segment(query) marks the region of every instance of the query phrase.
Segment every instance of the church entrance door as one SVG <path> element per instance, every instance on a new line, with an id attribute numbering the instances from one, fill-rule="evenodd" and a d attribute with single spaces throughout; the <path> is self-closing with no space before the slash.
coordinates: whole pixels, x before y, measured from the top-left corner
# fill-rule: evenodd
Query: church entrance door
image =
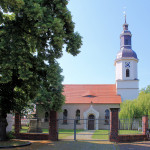
<path id="1" fill-rule="evenodd" d="M 88 121 L 88 130 L 94 130 L 94 127 L 95 117 L 92 113 L 90 116 L 89 114 Z"/>

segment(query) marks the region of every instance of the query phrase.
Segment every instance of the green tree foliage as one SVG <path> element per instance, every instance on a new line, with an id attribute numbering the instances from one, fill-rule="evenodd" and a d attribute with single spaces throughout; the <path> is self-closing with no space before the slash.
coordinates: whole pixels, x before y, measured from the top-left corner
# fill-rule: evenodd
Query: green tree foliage
<path id="1" fill-rule="evenodd" d="M 142 88 L 140 92 L 140 94 L 143 93 L 150 93 L 150 86 L 149 84 L 146 88 Z"/>
<path id="2" fill-rule="evenodd" d="M 37 96 L 34 103 L 42 105 L 43 109 L 47 111 L 52 110 L 56 111 L 60 110 L 62 105 L 64 104 L 65 98 L 63 94 L 63 85 L 61 84 L 63 80 L 63 76 L 61 74 L 62 70 L 57 62 L 54 63 L 48 66 L 47 73 L 48 71 L 46 80 L 42 80 L 41 83 L 40 88 L 38 92 Z M 51 72 L 55 72 L 56 73 L 51 73 Z"/>
<path id="3" fill-rule="evenodd" d="M 138 98 L 137 101 L 138 109 L 141 113 L 142 117 L 144 115 L 150 115 L 150 93 L 142 93 L 144 92 L 140 93 Z"/>
<path id="4" fill-rule="evenodd" d="M 11 111 L 15 111 L 20 112 L 27 104 L 29 100 L 34 99 L 41 84 L 41 80 L 43 82 L 44 86 L 48 86 L 44 83 L 49 81 L 48 76 L 57 76 L 57 72 L 48 72 L 49 66 L 53 65 L 57 68 L 55 64 L 57 62 L 54 60 L 60 58 L 63 54 L 63 47 L 65 46 L 67 52 L 75 56 L 80 52 L 79 49 L 82 44 L 81 37 L 78 32 L 74 32 L 74 23 L 70 12 L 67 8 L 68 0 L 52 0 L 54 1 L 46 0 L 1 0 L 0 3 L 0 116 L 1 120 L 6 121 L 6 114 Z M 55 104 L 54 100 L 53 101 L 55 110 L 58 107 L 54 105 L 59 105 L 57 99 Z M 48 90 L 50 88 L 44 87 Z M 64 102 L 60 102 L 61 105 Z"/>
<path id="5" fill-rule="evenodd" d="M 134 100 L 126 100 L 121 104 L 120 109 L 119 118 L 122 119 L 127 119 L 131 120 L 133 119 L 140 118 L 144 115 L 149 115 L 150 113 L 150 86 L 147 86 L 147 88 L 142 89 L 140 93 L 139 94 L 138 98 Z"/>

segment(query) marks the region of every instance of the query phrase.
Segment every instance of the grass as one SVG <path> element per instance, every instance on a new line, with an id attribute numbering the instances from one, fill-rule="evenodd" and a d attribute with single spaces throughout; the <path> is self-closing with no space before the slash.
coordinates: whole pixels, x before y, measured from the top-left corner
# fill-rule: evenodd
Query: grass
<path id="1" fill-rule="evenodd" d="M 59 129 L 59 138 L 62 139 L 67 137 L 70 136 L 74 135 L 74 130 L 72 129 L 67 129 L 69 130 L 65 129 Z M 22 126 L 22 130 L 21 128 L 20 133 L 27 133 L 27 131 L 29 127 L 27 126 Z M 48 130 L 48 129 L 42 129 L 42 133 L 47 133 L 47 135 L 49 131 Z M 78 133 L 84 130 L 77 129 L 76 132 Z"/>
<path id="2" fill-rule="evenodd" d="M 96 139 L 107 140 L 109 139 L 109 132 L 111 131 L 107 130 L 95 130 L 94 134 L 92 135 L 92 139 Z M 72 136 L 73 134 L 74 136 L 74 130 L 72 129 L 67 129 L 69 130 L 65 129 L 59 129 L 59 139 L 61 139 Z M 133 130 L 119 130 L 119 133 L 117 134 L 122 135 L 127 135 L 132 134 L 130 135 L 135 134 L 142 134 L 142 133 L 141 131 Z M 22 126 L 22 130 L 21 128 L 20 133 L 27 133 L 27 131 L 29 127 L 27 126 Z M 43 132 L 41 133 L 47 133 L 48 135 L 48 129 L 42 129 Z M 81 130 L 77 129 L 76 132 L 78 133 L 82 131 L 83 131 L 85 130 Z"/>
<path id="3" fill-rule="evenodd" d="M 107 130 L 95 130 L 94 134 L 92 135 L 92 139 L 96 139 L 107 140 L 109 139 L 109 132 L 111 131 Z"/>
<path id="4" fill-rule="evenodd" d="M 142 131 L 134 130 L 119 130 L 119 134 L 122 135 L 126 134 L 124 135 L 128 134 L 126 135 L 133 134 L 142 134 Z"/>
<path id="5" fill-rule="evenodd" d="M 20 129 L 20 133 L 27 133 L 27 131 L 29 127 L 27 126 L 22 126 L 21 131 Z"/>
<path id="6" fill-rule="evenodd" d="M 111 131 L 107 130 L 95 130 L 94 135 L 93 133 L 92 139 L 97 139 L 108 140 L 109 138 L 109 132 Z M 142 132 L 141 131 L 133 130 L 119 130 L 119 133 L 117 134 L 122 135 L 127 135 L 138 134 L 142 134 Z"/>

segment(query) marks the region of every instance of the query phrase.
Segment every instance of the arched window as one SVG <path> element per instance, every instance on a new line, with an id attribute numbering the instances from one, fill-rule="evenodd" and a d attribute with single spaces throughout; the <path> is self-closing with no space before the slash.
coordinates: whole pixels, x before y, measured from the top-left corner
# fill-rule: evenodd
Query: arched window
<path id="1" fill-rule="evenodd" d="M 67 109 L 64 109 L 63 116 L 63 124 L 67 124 L 67 119 L 68 113 Z"/>
<path id="2" fill-rule="evenodd" d="M 48 112 L 45 112 L 45 122 L 48 122 L 48 116 L 49 116 Z"/>
<path id="3" fill-rule="evenodd" d="M 130 70 L 128 69 L 126 69 L 126 77 L 129 77 L 130 75 Z"/>
<path id="4" fill-rule="evenodd" d="M 76 123 L 79 124 L 80 122 L 80 112 L 79 108 L 76 112 Z"/>
<path id="5" fill-rule="evenodd" d="M 106 109 L 105 112 L 105 124 L 108 125 L 109 123 L 110 113 L 108 109 Z"/>

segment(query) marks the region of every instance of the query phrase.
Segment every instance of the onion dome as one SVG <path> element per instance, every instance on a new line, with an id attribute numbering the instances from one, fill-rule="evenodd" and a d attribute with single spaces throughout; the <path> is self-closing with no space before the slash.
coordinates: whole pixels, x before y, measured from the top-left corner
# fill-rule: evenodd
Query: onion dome
<path id="1" fill-rule="evenodd" d="M 117 59 L 127 58 L 127 57 L 129 58 L 138 59 L 137 56 L 136 52 L 132 50 L 131 38 L 132 36 L 131 32 L 128 30 L 128 24 L 126 22 L 126 17 L 125 19 L 125 23 L 123 25 L 123 30 L 121 34 L 120 35 L 120 50 L 117 54 Z"/>

